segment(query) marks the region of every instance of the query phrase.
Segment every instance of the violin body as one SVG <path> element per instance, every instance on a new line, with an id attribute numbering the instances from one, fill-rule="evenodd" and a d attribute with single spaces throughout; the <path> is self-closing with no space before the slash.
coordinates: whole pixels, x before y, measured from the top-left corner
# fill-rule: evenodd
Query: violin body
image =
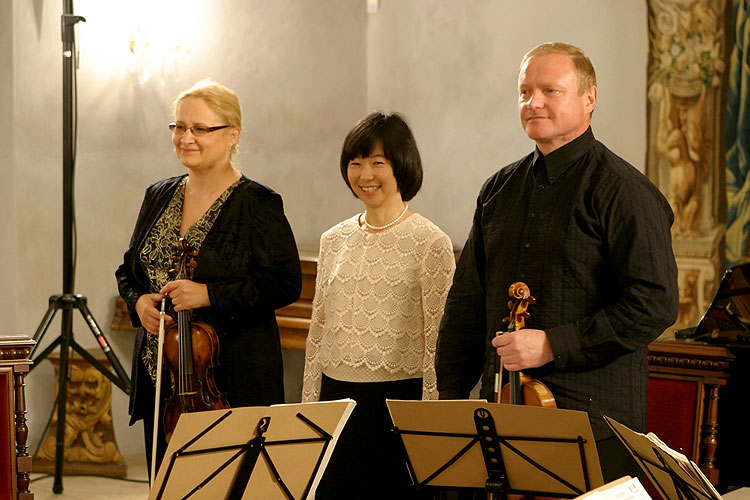
<path id="1" fill-rule="evenodd" d="M 177 311 L 177 322 L 164 333 L 163 346 L 163 356 L 164 368 L 170 373 L 172 392 L 165 400 L 163 416 L 164 432 L 168 443 L 182 413 L 230 408 L 226 396 L 218 390 L 214 377 L 214 369 L 219 363 L 219 342 L 217 332 L 206 323 L 191 320 L 191 310 Z M 191 279 L 191 272 L 196 266 L 194 258 L 197 254 L 186 239 L 181 238 L 178 243 L 179 255 L 173 258 L 178 264 L 174 271 L 178 279 Z"/>
<path id="2" fill-rule="evenodd" d="M 536 406 L 551 408 L 556 408 L 554 397 L 549 389 L 540 381 L 532 378 L 518 371 L 508 372 L 509 382 L 500 389 L 496 389 L 495 402 Z M 509 296 L 511 300 L 507 303 L 510 311 L 509 317 L 504 320 L 508 323 L 508 331 L 515 331 L 523 329 L 525 325 L 525 321 L 529 316 L 527 310 L 529 306 L 535 303 L 535 299 L 530 293 L 528 286 L 521 282 L 514 282 L 509 288 Z M 502 369 L 501 360 L 498 360 L 498 374 Z"/>
<path id="3" fill-rule="evenodd" d="M 499 401 L 500 403 L 519 404 L 549 408 L 556 408 L 556 403 L 554 397 L 551 392 L 544 383 L 521 373 L 519 376 L 519 384 L 521 388 L 521 401 L 516 403 L 512 403 L 511 398 L 511 383 L 505 384 L 501 391 Z"/>
<path id="4" fill-rule="evenodd" d="M 518 371 L 508 372 L 509 382 L 500 388 L 496 385 L 495 402 L 499 403 L 514 404 L 551 408 L 556 408 L 556 403 L 553 394 L 544 383 Z M 508 303 L 510 314 L 504 321 L 508 323 L 508 331 L 515 331 L 523 329 L 525 325 L 525 321 L 529 316 L 527 310 L 528 306 L 534 304 L 535 300 L 526 284 L 519 282 L 514 282 L 510 287 L 508 292 L 511 299 Z M 515 494 L 505 494 L 506 500 L 559 500 L 553 497 L 533 496 Z M 496 371 L 496 384 L 502 370 L 502 363 L 498 356 Z M 491 495 L 486 497 L 490 499 Z"/>
<path id="5" fill-rule="evenodd" d="M 217 333 L 208 324 L 198 321 L 188 322 L 192 357 L 192 363 L 186 363 L 184 359 L 180 363 L 181 338 L 178 324 L 171 327 L 165 332 L 164 347 L 164 362 L 172 381 L 173 392 L 165 399 L 163 417 L 164 429 L 167 442 L 170 439 L 181 413 L 230 408 L 225 394 L 219 391 L 214 380 L 214 368 L 218 366 L 219 344 Z M 192 371 L 188 368 L 192 364 Z"/>

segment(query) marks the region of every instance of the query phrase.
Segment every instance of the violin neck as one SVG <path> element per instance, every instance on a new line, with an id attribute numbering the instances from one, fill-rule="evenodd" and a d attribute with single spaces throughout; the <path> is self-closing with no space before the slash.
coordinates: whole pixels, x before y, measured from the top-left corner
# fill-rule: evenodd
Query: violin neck
<path id="1" fill-rule="evenodd" d="M 509 376 L 510 396 L 510 403 L 522 405 L 524 404 L 523 391 L 519 371 L 508 372 Z M 518 328 L 515 319 L 509 324 L 508 331 L 516 331 Z"/>
<path id="2" fill-rule="evenodd" d="M 524 405 L 523 395 L 523 391 L 522 386 L 520 379 L 520 371 L 514 371 L 512 372 L 508 372 L 509 377 L 510 395 L 510 404 L 515 404 Z"/>
<path id="3" fill-rule="evenodd" d="M 193 357 L 192 340 L 190 320 L 190 310 L 184 310 L 177 313 L 178 322 L 179 348 L 179 355 L 180 373 L 186 375 L 192 375 L 194 371 L 193 364 Z"/>

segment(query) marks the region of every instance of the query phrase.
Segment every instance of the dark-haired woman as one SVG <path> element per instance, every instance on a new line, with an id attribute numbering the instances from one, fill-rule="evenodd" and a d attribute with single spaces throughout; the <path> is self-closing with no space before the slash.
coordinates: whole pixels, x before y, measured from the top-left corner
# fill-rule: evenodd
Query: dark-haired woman
<path id="1" fill-rule="evenodd" d="M 438 227 L 422 216 L 410 210 L 406 202 L 414 197 L 422 184 L 422 165 L 414 137 L 402 115 L 376 112 L 361 120 L 349 133 L 344 141 L 340 162 L 341 173 L 348 187 L 364 204 L 365 211 L 338 224 L 322 234 L 311 326 L 307 339 L 303 402 L 352 398 L 357 404 L 340 438 L 316 495 L 316 499 L 355 498 L 412 498 L 406 467 L 390 430 L 392 426 L 385 399 L 437 399 L 434 360 L 437 332 L 455 267 L 451 241 Z"/>

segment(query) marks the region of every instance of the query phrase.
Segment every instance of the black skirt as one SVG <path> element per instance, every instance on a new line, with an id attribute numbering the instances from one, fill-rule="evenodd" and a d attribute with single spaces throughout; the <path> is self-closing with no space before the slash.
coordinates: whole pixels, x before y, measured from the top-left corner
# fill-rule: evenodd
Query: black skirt
<path id="1" fill-rule="evenodd" d="M 399 439 L 393 431 L 393 425 L 386 404 L 385 399 L 421 400 L 423 380 L 418 378 L 386 382 L 349 382 L 339 381 L 323 375 L 322 379 L 320 401 L 327 401 L 348 398 L 356 400 L 356 405 L 341 434 L 316 493 L 316 500 L 361 499 L 410 499 L 415 497 L 406 465 L 403 449 Z"/>

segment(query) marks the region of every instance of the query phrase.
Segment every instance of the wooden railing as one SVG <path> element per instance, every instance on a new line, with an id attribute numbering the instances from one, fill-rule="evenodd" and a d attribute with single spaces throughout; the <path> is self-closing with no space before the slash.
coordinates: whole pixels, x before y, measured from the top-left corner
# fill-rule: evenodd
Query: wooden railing
<path id="1" fill-rule="evenodd" d="M 9 498 L 15 500 L 33 500 L 34 496 L 29 489 L 30 480 L 29 475 L 32 469 L 32 459 L 28 452 L 28 429 L 27 425 L 24 375 L 28 373 L 31 362 L 29 357 L 35 341 L 25 336 L 0 336 L 0 498 Z"/>

